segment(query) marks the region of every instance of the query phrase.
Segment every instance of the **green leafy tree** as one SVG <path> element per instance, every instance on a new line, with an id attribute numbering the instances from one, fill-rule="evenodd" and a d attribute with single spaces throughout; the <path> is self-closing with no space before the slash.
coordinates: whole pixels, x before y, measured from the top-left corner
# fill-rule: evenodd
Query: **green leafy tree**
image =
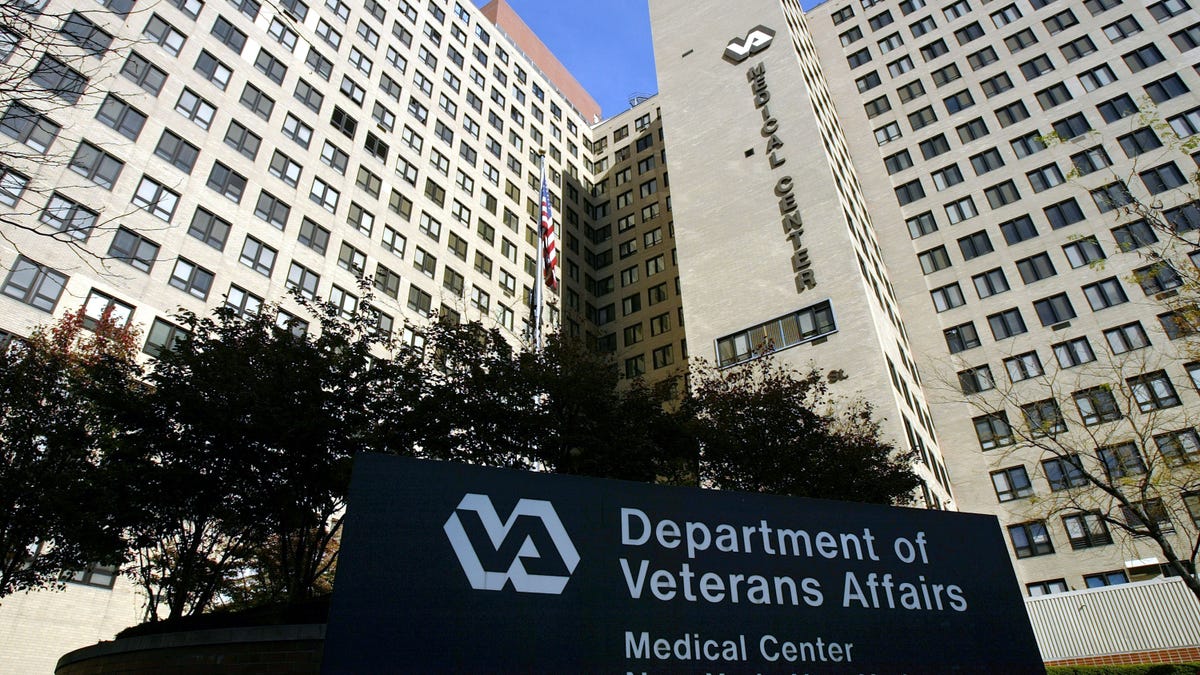
<path id="1" fill-rule="evenodd" d="M 775 364 L 769 357 L 739 367 L 721 370 L 704 365 L 692 369 L 692 392 L 683 404 L 692 434 L 699 445 L 699 474 L 702 485 L 725 489 L 887 504 L 907 504 L 920 481 L 910 468 L 914 458 L 912 451 L 902 452 L 880 438 L 879 425 L 869 404 L 861 401 L 839 401 L 831 394 L 820 371 L 798 372 Z"/>
<path id="2" fill-rule="evenodd" d="M 90 564 L 112 564 L 122 561 L 125 549 L 121 537 L 125 517 L 120 508 L 123 502 L 108 471 L 109 455 L 116 431 L 97 400 L 121 395 L 132 386 L 135 373 L 136 333 L 116 324 L 108 312 L 86 330 L 82 311 L 64 317 L 50 329 L 38 329 L 25 341 L 0 349 L 0 597 L 22 590 L 61 586 L 62 572 L 83 569 Z"/>

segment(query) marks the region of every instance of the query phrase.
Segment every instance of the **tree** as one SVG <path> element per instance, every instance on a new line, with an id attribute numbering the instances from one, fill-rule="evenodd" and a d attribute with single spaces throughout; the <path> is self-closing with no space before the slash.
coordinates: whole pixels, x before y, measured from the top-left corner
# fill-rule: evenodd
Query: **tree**
<path id="1" fill-rule="evenodd" d="M 1126 548 L 1126 559 L 1161 555 L 1170 576 L 1180 576 L 1200 598 L 1200 583 L 1194 575 L 1200 543 L 1197 521 L 1200 515 L 1200 438 L 1195 427 L 1200 418 L 1185 406 L 1169 378 L 1168 369 L 1179 362 L 1169 356 L 1142 349 L 1117 356 L 1087 354 L 1093 359 L 1066 371 L 1046 371 L 1027 360 L 1020 372 L 1028 377 L 1008 386 L 970 371 L 969 404 L 976 410 L 974 421 L 983 451 L 995 453 L 993 464 L 1020 467 L 992 473 L 999 498 L 1028 523 L 1008 527 L 1019 558 L 1044 552 L 1049 523 L 1060 521 L 1074 550 L 1114 544 Z M 1024 467 L 1027 461 L 1042 468 L 1051 489 L 1048 494 L 1034 491 Z"/>
<path id="2" fill-rule="evenodd" d="M 817 369 L 801 373 L 776 364 L 769 358 L 761 358 L 740 367 L 718 370 L 706 364 L 692 370 L 692 392 L 683 405 L 693 435 L 700 447 L 699 472 L 701 484 L 717 488 L 888 504 L 907 504 L 920 481 L 910 468 L 916 454 L 912 451 L 903 452 L 881 439 L 873 409 L 864 401 L 840 401 L 831 394 L 825 379 Z"/>
<path id="3" fill-rule="evenodd" d="M 1093 232 L 1076 235 L 1064 249 L 1072 266 L 1086 265 L 1110 277 L 1082 288 L 1095 311 L 1130 301 L 1119 280 L 1141 289 L 1167 340 L 1154 350 L 1142 322 L 1128 320 L 1104 331 L 1110 353 L 1099 356 L 1072 341 L 1056 346 L 1064 369 L 1052 372 L 1022 363 L 1023 354 L 1007 360 L 1028 377 L 1007 387 L 970 369 L 958 373 L 978 415 L 975 420 L 981 442 L 1042 464 L 1053 491 L 1030 499 L 1024 514 L 1045 533 L 1046 519 L 1061 519 L 1075 549 L 1111 543 L 1162 556 L 1169 574 L 1182 577 L 1199 598 L 1200 586 L 1194 573 L 1200 552 L 1200 416 L 1176 391 L 1169 372 L 1185 373 L 1200 387 L 1200 371 L 1187 362 L 1200 357 L 1200 256 L 1200 175 L 1186 168 L 1200 148 L 1200 122 L 1187 113 L 1164 119 L 1150 99 L 1124 110 L 1130 132 L 1119 140 L 1130 160 L 1119 173 L 1091 133 L 1067 141 L 1052 134 L 1044 143 L 1075 145 L 1069 179 L 1085 191 L 1101 211 L 1111 213 L 1118 253 L 1131 254 L 1122 258 L 1109 257 Z M 1063 413 L 1064 402 L 1073 402 L 1076 414 Z M 1022 419 L 1010 420 L 1007 412 L 1018 408 Z M 1113 276 L 1111 267 L 1125 270 Z"/>
<path id="4" fill-rule="evenodd" d="M 151 599 L 149 614 L 153 620 L 161 603 L 170 618 L 203 612 L 219 600 L 238 576 L 253 575 L 257 600 L 295 602 L 314 596 L 337 561 L 334 543 L 340 534 L 352 457 L 359 452 L 376 449 L 386 435 L 379 427 L 378 402 L 407 396 L 396 384 L 409 380 L 400 372 L 410 361 L 376 358 L 371 349 L 389 347 L 386 337 L 375 334 L 373 311 L 366 300 L 359 312 L 346 318 L 332 305 L 304 302 L 319 324 L 319 331 L 310 333 L 278 327 L 268 306 L 256 316 L 238 317 L 229 308 L 217 309 L 211 318 L 182 313 L 179 324 L 188 333 L 154 363 L 146 378 L 148 384 L 125 410 L 124 450 L 142 476 L 135 498 L 148 516 L 132 539 L 138 554 L 138 577 Z"/>
<path id="5" fill-rule="evenodd" d="M 127 393 L 135 375 L 136 333 L 116 324 L 108 311 L 86 331 L 83 310 L 64 317 L 52 328 L 35 330 L 28 340 L 0 349 L 0 598 L 17 591 L 60 586 L 64 571 L 85 569 L 88 565 L 122 562 L 125 550 L 121 536 L 124 524 L 119 489 L 108 472 L 109 455 L 116 431 L 97 400 Z"/>
<path id="6" fill-rule="evenodd" d="M 610 358 L 587 349 L 580 341 L 558 334 L 551 337 L 542 353 L 530 348 L 514 348 L 499 331 L 486 329 L 476 323 L 440 322 L 425 332 L 432 358 L 426 367 L 419 414 L 415 416 L 421 456 L 487 465 L 646 481 L 679 480 L 680 467 L 690 466 L 679 457 L 686 454 L 673 415 L 665 409 L 668 392 L 638 384 L 619 388 L 617 371 Z"/>

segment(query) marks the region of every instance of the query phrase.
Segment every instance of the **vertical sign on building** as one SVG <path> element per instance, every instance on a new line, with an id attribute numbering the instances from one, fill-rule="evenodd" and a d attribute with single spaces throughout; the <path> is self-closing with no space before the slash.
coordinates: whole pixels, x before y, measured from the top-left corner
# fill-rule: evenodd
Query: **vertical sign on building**
<path id="1" fill-rule="evenodd" d="M 492 469 L 364 454 L 357 461 L 325 649 L 324 673 L 410 672 L 565 673 L 873 673 L 877 674 L 1044 673 L 999 529 L 994 517 L 681 488 Z"/>

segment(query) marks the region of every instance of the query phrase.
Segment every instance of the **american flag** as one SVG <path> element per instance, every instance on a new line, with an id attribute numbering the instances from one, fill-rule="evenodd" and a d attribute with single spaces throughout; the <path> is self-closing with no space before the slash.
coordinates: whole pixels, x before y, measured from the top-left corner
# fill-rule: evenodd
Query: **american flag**
<path id="1" fill-rule="evenodd" d="M 543 171 L 541 189 L 541 211 L 540 224 L 543 260 L 543 274 L 546 286 L 553 290 L 558 290 L 558 282 L 556 277 L 557 257 L 557 238 L 552 218 L 550 196 L 545 171 Z"/>

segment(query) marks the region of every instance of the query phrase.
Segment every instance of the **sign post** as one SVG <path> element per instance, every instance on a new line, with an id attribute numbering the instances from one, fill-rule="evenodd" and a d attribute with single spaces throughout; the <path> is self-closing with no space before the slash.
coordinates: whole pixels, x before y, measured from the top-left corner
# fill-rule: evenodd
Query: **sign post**
<path id="1" fill-rule="evenodd" d="M 855 674 L 893 675 L 1045 672 L 995 517 L 652 485 L 503 470 L 364 454 L 357 458 L 325 647 L 324 672 L 596 673 Z"/>

